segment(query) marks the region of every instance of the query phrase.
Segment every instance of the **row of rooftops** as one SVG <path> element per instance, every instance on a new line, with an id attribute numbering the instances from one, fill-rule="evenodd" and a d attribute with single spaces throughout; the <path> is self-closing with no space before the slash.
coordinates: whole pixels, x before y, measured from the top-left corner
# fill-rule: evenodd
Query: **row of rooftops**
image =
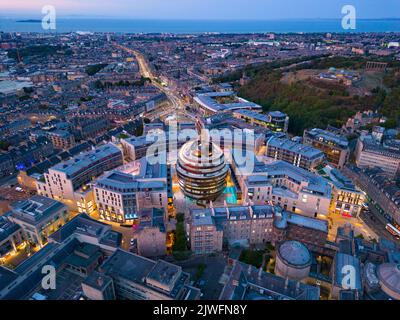
<path id="1" fill-rule="evenodd" d="M 367 135 L 360 138 L 363 144 L 363 151 L 370 152 L 376 154 L 382 155 L 388 157 L 400 159 L 400 144 L 394 140 L 385 141 L 381 143 L 375 140 L 371 135 Z"/>
<path id="2" fill-rule="evenodd" d="M 154 261 L 146 258 L 123 250 L 117 249 L 103 264 L 100 269 L 101 272 L 114 278 L 119 278 L 145 286 L 149 287 L 153 290 L 166 294 L 172 298 L 176 297 L 183 287 L 187 287 L 188 291 L 193 290 L 197 291 L 199 290 L 188 286 L 187 282 L 190 277 L 190 275 L 182 271 L 181 267 L 162 260 Z"/>
<path id="3" fill-rule="evenodd" d="M 39 195 L 35 195 L 31 197 L 31 198 L 13 203 L 12 206 L 12 210 L 9 214 L 14 218 L 32 224 L 37 224 L 51 216 L 61 211 L 68 209 L 64 204 L 58 201 Z"/>
<path id="4" fill-rule="evenodd" d="M 239 110 L 235 110 L 234 113 L 243 116 L 250 118 L 252 118 L 259 121 L 266 122 L 271 122 L 272 120 L 277 121 L 286 121 L 288 118 L 287 114 L 284 113 L 280 111 L 271 111 L 266 114 L 264 114 L 250 110 L 246 109 L 241 109 Z"/>
<path id="5" fill-rule="evenodd" d="M 286 138 L 279 137 L 275 136 L 271 136 L 266 143 L 267 147 L 273 147 L 285 150 L 286 151 L 298 154 L 308 159 L 312 159 L 323 158 L 324 154 L 322 151 L 311 146 L 305 145 Z"/>
<path id="6" fill-rule="evenodd" d="M 195 101 L 204 107 L 213 112 L 219 112 L 228 110 L 245 109 L 261 109 L 263 108 L 259 105 L 241 98 L 237 97 L 234 92 L 230 91 L 224 92 L 212 92 L 197 94 L 194 98 Z M 219 98 L 222 97 L 232 97 L 237 101 L 235 102 L 223 104 L 216 101 L 215 98 Z"/>
<path id="7" fill-rule="evenodd" d="M 56 171 L 65 173 L 68 177 L 72 177 L 77 174 L 82 170 L 86 168 L 90 168 L 94 163 L 102 161 L 111 157 L 120 154 L 122 158 L 122 152 L 118 147 L 111 143 L 107 143 L 92 150 L 79 155 L 73 158 L 58 164 L 57 164 L 50 169 Z"/>
<path id="8" fill-rule="evenodd" d="M 315 174 L 301 168 L 292 165 L 284 161 L 276 161 L 269 164 L 265 164 L 260 162 L 256 162 L 254 168 L 253 172 L 248 179 L 250 187 L 254 181 L 255 184 L 264 183 L 268 183 L 272 179 L 287 178 L 300 185 L 302 182 L 306 182 L 307 186 L 303 188 L 302 192 L 314 193 L 322 195 L 320 196 L 331 197 L 331 188 L 328 182 L 323 178 Z M 259 174 L 261 181 L 256 181 L 252 180 L 251 176 L 258 176 Z"/>
<path id="9" fill-rule="evenodd" d="M 7 218 L 5 216 L 1 216 L 0 219 L 0 243 L 12 235 L 19 230 L 21 230 L 21 227 L 17 224 L 12 222 Z"/>
<path id="10" fill-rule="evenodd" d="M 311 138 L 312 140 L 334 145 L 336 147 L 343 149 L 348 149 L 349 145 L 348 140 L 344 137 L 329 131 L 320 129 L 321 128 L 312 128 L 314 129 L 304 131 L 304 137 Z"/>
<path id="11" fill-rule="evenodd" d="M 268 205 L 260 205 L 256 206 L 247 206 L 225 207 L 198 209 L 191 209 L 191 225 L 196 226 L 218 225 L 224 221 L 233 220 L 268 219 L 274 219 L 275 224 L 278 228 L 285 229 L 288 223 L 327 233 L 328 231 L 328 225 L 327 221 L 309 217 L 282 210 L 280 207 L 275 207 Z"/>
<path id="12" fill-rule="evenodd" d="M 0 153 L 0 160 L 2 160 L 7 158 L 14 159 L 19 159 L 17 158 L 22 157 L 25 155 L 30 155 L 32 151 L 33 152 L 41 150 L 43 146 L 52 145 L 49 139 L 45 137 L 39 137 L 36 141 L 36 142 L 29 141 L 29 140 L 25 143 L 17 147 L 12 149 L 8 152 Z"/>
<path id="13" fill-rule="evenodd" d="M 235 261 L 228 278 L 227 282 L 222 291 L 219 298 L 221 300 L 319 300 L 320 292 L 318 287 L 305 284 L 298 281 L 286 279 L 264 271 L 253 266 L 245 264 L 239 261 Z"/>
<path id="14" fill-rule="evenodd" d="M 61 162 L 77 155 L 82 152 L 89 150 L 93 146 L 88 142 L 83 142 L 71 148 L 67 151 L 63 151 L 57 154 L 52 156 L 45 160 L 37 164 L 26 170 L 26 174 L 30 176 L 34 174 L 42 174 L 50 168 Z"/>
<path id="15" fill-rule="evenodd" d="M 384 171 L 380 168 L 376 167 L 372 168 L 367 168 L 363 170 L 363 171 L 379 189 L 383 191 L 394 203 L 399 206 L 400 204 L 400 188 L 394 182 L 389 180 L 386 175 Z"/>

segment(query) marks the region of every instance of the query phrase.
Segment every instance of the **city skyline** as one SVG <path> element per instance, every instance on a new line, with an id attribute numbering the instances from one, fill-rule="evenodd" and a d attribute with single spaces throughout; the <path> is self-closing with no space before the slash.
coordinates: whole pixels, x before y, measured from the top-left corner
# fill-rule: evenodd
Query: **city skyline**
<path id="1" fill-rule="evenodd" d="M 257 307 L 268 308 L 276 301 L 400 300 L 400 32 L 399 1 L 291 0 L 202 0 L 113 0 L 53 0 L 17 0 L 0 6 L 0 300 L 85 300 L 132 301 L 129 310 L 142 310 L 161 319 L 165 316 L 187 318 L 217 315 L 247 316 Z M 149 303 L 135 306 L 135 300 L 154 301 Z"/>

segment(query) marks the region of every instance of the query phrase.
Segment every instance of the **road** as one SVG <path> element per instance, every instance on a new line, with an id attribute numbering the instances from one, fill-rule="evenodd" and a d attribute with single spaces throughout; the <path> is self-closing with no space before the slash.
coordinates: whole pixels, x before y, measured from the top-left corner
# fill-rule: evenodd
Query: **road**
<path id="1" fill-rule="evenodd" d="M 156 118 L 161 118 L 165 117 L 169 115 L 175 115 L 174 119 L 179 122 L 180 118 L 185 122 L 187 118 L 195 122 L 199 120 L 197 118 L 194 114 L 187 112 L 185 106 L 185 102 L 180 96 L 179 92 L 161 84 L 160 79 L 154 75 L 148 62 L 144 55 L 140 52 L 131 48 L 114 43 L 116 47 L 129 53 L 135 56 L 138 63 L 140 72 L 142 76 L 150 79 L 153 85 L 166 95 L 171 104 L 171 108 L 168 110 L 161 110 L 161 113 L 153 114 L 155 113 L 150 114 L 150 120 L 154 120 Z"/>
<path id="2" fill-rule="evenodd" d="M 172 105 L 174 110 L 184 109 L 184 101 L 179 97 L 178 93 L 162 85 L 160 80 L 154 76 L 150 67 L 146 59 L 143 54 L 136 50 L 127 47 L 122 45 L 114 44 L 118 48 L 127 52 L 134 55 L 138 63 L 140 72 L 142 76 L 150 79 L 153 85 L 157 87 L 161 91 L 166 94 Z"/>
<path id="3" fill-rule="evenodd" d="M 378 213 L 376 208 L 371 204 L 370 207 L 370 212 L 367 212 L 363 211 L 360 215 L 360 219 L 367 225 L 372 229 L 373 229 L 375 233 L 379 235 L 380 238 L 384 238 L 388 239 L 392 241 L 397 241 L 386 229 L 387 220 L 386 222 L 383 217 Z"/>

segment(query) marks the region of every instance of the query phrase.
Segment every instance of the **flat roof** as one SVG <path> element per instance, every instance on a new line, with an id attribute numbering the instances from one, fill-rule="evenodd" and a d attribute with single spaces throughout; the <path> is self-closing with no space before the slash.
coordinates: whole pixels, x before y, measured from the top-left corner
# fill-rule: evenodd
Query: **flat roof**
<path id="1" fill-rule="evenodd" d="M 355 289 L 357 290 L 361 290 L 362 288 L 361 277 L 361 268 L 360 261 L 358 258 L 348 254 L 342 253 L 337 253 L 335 257 L 335 284 L 338 286 L 342 287 L 342 281 L 344 277 L 347 273 L 343 273 L 343 268 L 349 266 L 351 266 L 355 268 Z"/>
<path id="2" fill-rule="evenodd" d="M 344 149 L 347 149 L 349 145 L 347 140 L 346 138 L 329 131 L 323 130 L 319 128 L 312 128 L 314 129 L 305 132 L 305 135 L 311 137 L 316 140 L 321 140 L 321 139 L 325 142 L 333 142 L 335 145 Z"/>
<path id="3" fill-rule="evenodd" d="M 57 213 L 62 210 L 67 210 L 67 207 L 62 203 L 53 199 L 49 198 L 40 195 L 36 195 L 26 200 L 18 201 L 12 204 L 12 211 L 11 216 L 14 218 L 19 219 L 32 224 L 38 223 L 44 219 L 52 215 Z"/>
<path id="4" fill-rule="evenodd" d="M 167 184 L 163 180 L 167 178 L 167 166 L 164 164 L 149 164 L 146 158 L 143 158 L 136 162 L 137 165 L 133 169 L 134 174 L 123 172 L 124 166 L 120 169 L 116 169 L 105 173 L 97 179 L 95 186 L 101 188 L 122 188 L 126 190 L 130 189 L 134 190 L 149 189 L 162 189 L 167 187 Z M 129 168 L 125 171 L 129 172 Z"/>
<path id="5" fill-rule="evenodd" d="M 312 229 L 322 231 L 327 233 L 328 231 L 328 222 L 325 220 L 318 219 L 305 216 L 286 211 L 282 211 L 282 215 L 287 222 Z"/>
<path id="6" fill-rule="evenodd" d="M 121 153 L 122 157 L 122 152 L 118 147 L 111 143 L 110 143 L 100 146 L 95 149 L 76 156 L 68 160 L 55 165 L 50 169 L 53 170 L 63 172 L 69 176 L 72 176 L 81 170 L 85 168 L 89 167 L 94 163 L 103 159 L 113 154 Z"/>
<path id="7" fill-rule="evenodd" d="M 272 136 L 271 138 L 267 140 L 267 147 L 270 146 L 282 149 L 288 151 L 296 153 L 311 159 L 320 157 L 324 157 L 324 153 L 322 151 L 311 146 L 305 145 L 291 140 L 286 138 L 279 138 Z"/>
<path id="8" fill-rule="evenodd" d="M 261 109 L 263 108 L 259 105 L 242 98 L 237 97 L 235 93 L 231 91 L 225 92 L 211 92 L 199 94 L 195 96 L 194 100 L 203 106 L 211 111 L 215 112 L 228 110 L 243 109 L 249 108 L 252 109 Z M 239 101 L 225 104 L 217 102 L 214 98 L 223 97 L 229 97 L 231 96 L 235 97 Z"/>
<path id="9" fill-rule="evenodd" d="M 113 276 L 121 277 L 134 282 L 144 284 L 144 280 L 145 278 L 153 268 L 155 264 L 155 261 L 146 258 L 120 249 L 117 249 L 103 264 L 100 269 Z"/>
<path id="10" fill-rule="evenodd" d="M 317 192 L 326 197 L 331 197 L 331 188 L 328 183 L 324 178 L 317 175 L 304 169 L 294 166 L 284 161 L 279 160 L 268 164 L 256 163 L 253 171 L 253 175 L 260 175 L 264 174 L 270 179 L 284 176 L 289 177 L 300 183 L 301 181 L 308 182 L 308 186 L 301 191 L 310 193 Z"/>
<path id="11" fill-rule="evenodd" d="M 182 267 L 167 262 L 162 260 L 158 260 L 152 269 L 147 276 L 146 280 L 151 280 L 160 283 L 161 285 L 165 285 L 169 286 L 174 284 L 177 274 L 178 274 L 182 271 Z"/>
<path id="12" fill-rule="evenodd" d="M 12 222 L 5 217 L 1 215 L 0 220 L 0 242 L 4 240 L 16 232 L 22 228 L 17 224 Z"/>
<path id="13" fill-rule="evenodd" d="M 235 110 L 234 113 L 241 115 L 261 121 L 266 122 L 271 122 L 272 118 L 281 118 L 286 119 L 287 116 L 288 115 L 280 111 L 273 111 L 266 113 L 268 114 L 264 114 L 254 111 L 245 109 L 241 109 L 239 110 Z"/>
<path id="14" fill-rule="evenodd" d="M 118 247 L 121 243 L 122 235 L 119 233 L 111 229 L 111 226 L 91 218 L 86 213 L 81 213 L 75 217 L 63 226 L 58 230 L 53 233 L 50 237 L 53 241 L 60 243 L 75 233 L 85 235 L 99 239 L 99 242 L 106 245 L 114 247 Z"/>

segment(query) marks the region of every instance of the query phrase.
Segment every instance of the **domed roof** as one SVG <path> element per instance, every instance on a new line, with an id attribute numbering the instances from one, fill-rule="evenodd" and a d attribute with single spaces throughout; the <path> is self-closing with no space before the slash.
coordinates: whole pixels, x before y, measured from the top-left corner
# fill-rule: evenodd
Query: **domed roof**
<path id="1" fill-rule="evenodd" d="M 311 264 L 311 255 L 308 249 L 305 245 L 300 242 L 296 241 L 285 241 L 279 248 L 279 254 L 282 259 L 287 263 L 294 266 L 306 266 Z"/>
<path id="2" fill-rule="evenodd" d="M 400 295 L 400 264 L 390 263 L 383 263 L 378 268 L 378 277 L 381 284 L 382 290 L 389 295 L 392 296 L 393 294 Z M 397 299 L 399 297 L 392 297 Z"/>
<path id="3" fill-rule="evenodd" d="M 209 167 L 210 163 L 214 163 L 218 164 L 224 161 L 224 156 L 223 152 L 215 143 L 209 142 L 204 144 L 199 140 L 191 140 L 183 145 L 180 150 L 178 156 L 181 161 L 189 163 L 193 166 L 202 167 Z"/>

